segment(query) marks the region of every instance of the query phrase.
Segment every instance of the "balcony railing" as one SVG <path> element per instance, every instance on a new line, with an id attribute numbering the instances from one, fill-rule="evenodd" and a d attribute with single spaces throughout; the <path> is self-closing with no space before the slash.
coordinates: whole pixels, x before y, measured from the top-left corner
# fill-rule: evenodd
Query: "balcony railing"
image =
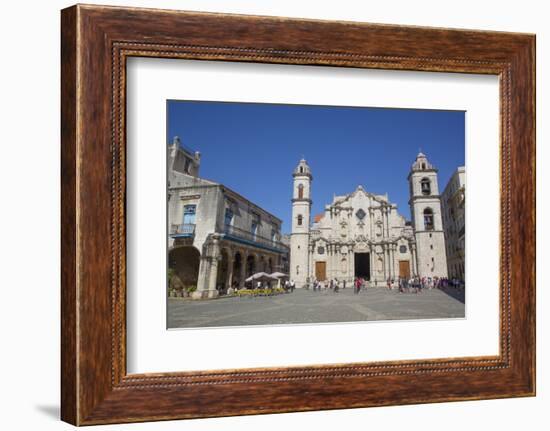
<path id="1" fill-rule="evenodd" d="M 279 241 L 261 236 L 252 232 L 230 225 L 224 227 L 224 234 L 228 236 L 239 240 L 243 240 L 254 245 L 261 246 L 273 249 L 282 252 L 286 251 L 288 248 L 285 244 Z"/>
<path id="2" fill-rule="evenodd" d="M 195 224 L 172 224 L 170 230 L 170 235 L 175 235 L 187 237 L 193 237 L 195 233 Z"/>

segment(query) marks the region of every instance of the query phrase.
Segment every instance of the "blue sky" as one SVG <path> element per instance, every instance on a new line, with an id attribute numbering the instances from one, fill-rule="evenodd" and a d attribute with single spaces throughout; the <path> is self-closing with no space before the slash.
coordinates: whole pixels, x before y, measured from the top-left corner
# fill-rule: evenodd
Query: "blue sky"
<path id="1" fill-rule="evenodd" d="M 224 184 L 283 220 L 283 232 L 288 233 L 291 217 L 292 172 L 302 156 L 306 159 L 313 172 L 312 195 L 313 202 L 312 216 L 323 212 L 324 206 L 332 201 L 333 196 L 352 192 L 360 183 L 367 191 L 378 194 L 388 193 L 390 201 L 397 204 L 399 212 L 409 219 L 407 174 L 420 148 L 439 170 L 439 185 L 441 192 L 455 169 L 465 163 L 465 116 L 463 111 L 423 110 L 239 103 L 180 101 L 169 100 L 168 104 L 167 141 L 178 135 L 185 146 L 201 152 L 200 176 Z"/>

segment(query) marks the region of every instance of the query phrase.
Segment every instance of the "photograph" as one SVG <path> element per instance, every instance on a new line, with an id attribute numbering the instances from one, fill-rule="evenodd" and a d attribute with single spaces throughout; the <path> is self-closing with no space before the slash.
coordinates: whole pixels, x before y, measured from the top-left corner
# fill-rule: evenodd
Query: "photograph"
<path id="1" fill-rule="evenodd" d="M 167 267 L 167 329 L 271 325 L 314 324 L 425 319 L 462 319 L 466 318 L 465 211 L 466 168 L 465 163 L 465 111 L 444 110 L 183 100 L 166 100 L 166 137 Z"/>
<path id="2" fill-rule="evenodd" d="M 437 0 L 379 2 L 270 0 L 107 0 L 99 4 L 33 0 L 3 3 L 2 128 L 2 271 L 2 418 L 2 430 L 64 431 L 94 425 L 93 431 L 308 431 L 363 431 L 367 428 L 407 431 L 472 431 L 485 424 L 498 431 L 545 430 L 550 422 L 550 298 L 544 287 L 549 284 L 550 198 L 550 106 L 550 28 L 547 2 L 529 0 L 517 2 L 467 0 L 445 7 Z"/>

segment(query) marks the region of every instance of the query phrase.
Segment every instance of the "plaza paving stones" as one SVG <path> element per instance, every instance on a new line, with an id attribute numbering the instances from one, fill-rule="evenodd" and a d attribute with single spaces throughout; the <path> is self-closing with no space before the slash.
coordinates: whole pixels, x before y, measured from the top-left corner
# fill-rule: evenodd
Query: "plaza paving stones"
<path id="1" fill-rule="evenodd" d="M 464 292 L 446 292 L 437 289 L 425 290 L 418 294 L 412 293 L 401 293 L 378 287 L 354 294 L 352 288 L 341 289 L 337 294 L 330 290 L 319 292 L 303 289 L 297 289 L 292 293 L 268 297 L 221 297 L 216 299 L 196 301 L 180 298 L 168 298 L 168 328 L 183 328 L 293 324 L 349 322 L 387 320 L 421 319 L 461 318 L 465 317 Z"/>

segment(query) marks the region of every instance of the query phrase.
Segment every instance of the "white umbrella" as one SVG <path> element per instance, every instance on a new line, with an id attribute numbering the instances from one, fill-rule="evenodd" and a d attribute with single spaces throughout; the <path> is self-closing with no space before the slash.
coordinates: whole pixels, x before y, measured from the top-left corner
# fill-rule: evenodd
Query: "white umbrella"
<path id="1" fill-rule="evenodd" d="M 274 277 L 278 279 L 287 278 L 289 278 L 288 274 L 287 274 L 280 272 L 275 272 L 269 275 L 272 277 Z"/>
<path id="2" fill-rule="evenodd" d="M 281 279 L 288 279 L 289 277 L 288 275 L 281 272 L 275 272 L 269 275 L 276 278 L 278 280 L 277 284 L 277 288 L 280 288 L 281 286 Z"/>
<path id="3" fill-rule="evenodd" d="M 258 272 L 260 273 L 256 273 L 249 277 L 245 280 L 246 282 L 259 281 L 274 281 L 278 279 L 264 272 Z"/>

